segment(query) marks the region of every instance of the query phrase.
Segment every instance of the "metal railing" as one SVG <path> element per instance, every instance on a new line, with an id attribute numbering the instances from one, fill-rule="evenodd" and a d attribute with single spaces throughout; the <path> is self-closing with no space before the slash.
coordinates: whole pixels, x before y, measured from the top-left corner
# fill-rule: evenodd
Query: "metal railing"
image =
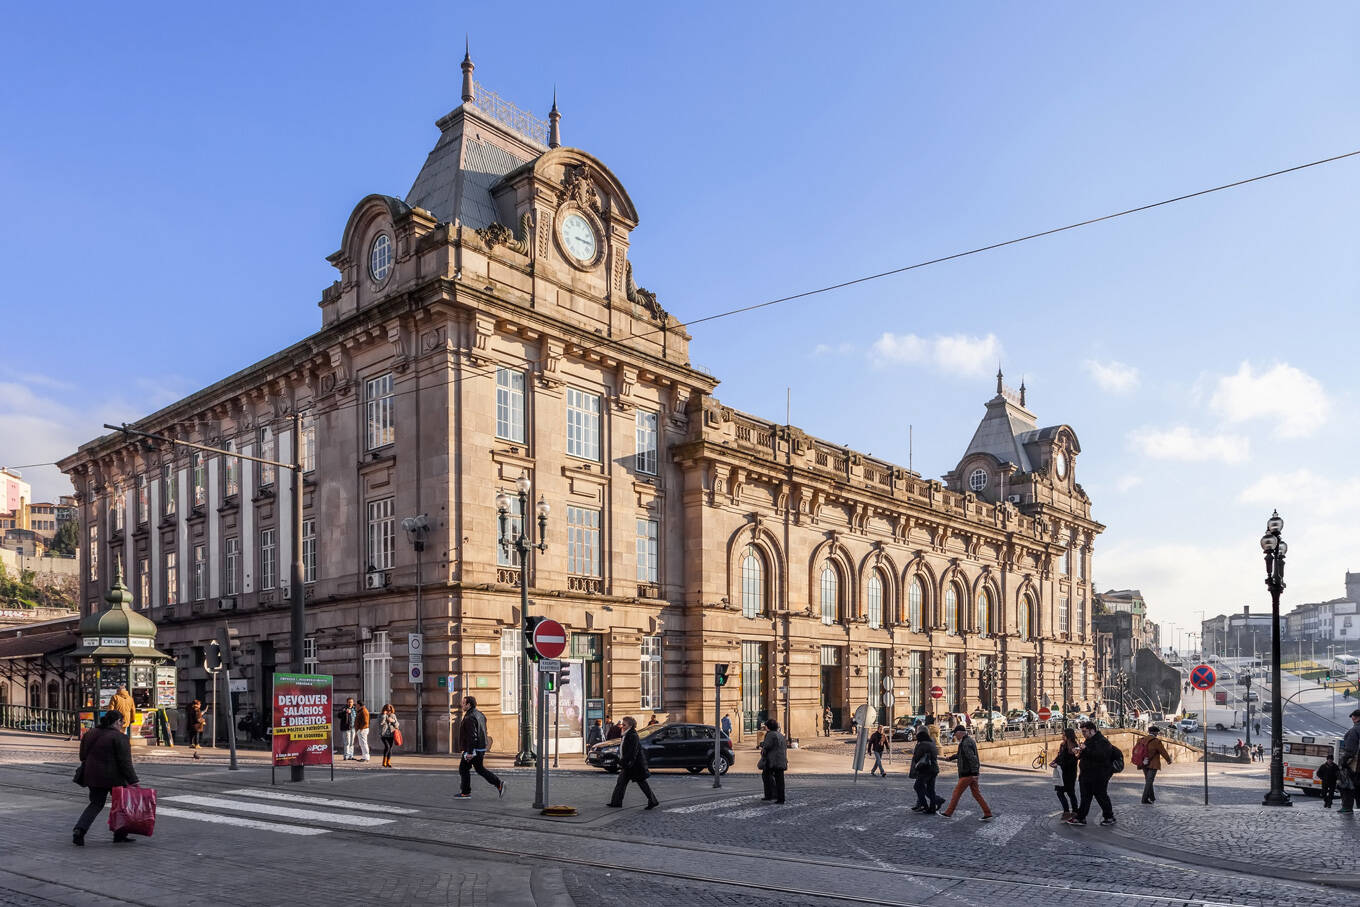
<path id="1" fill-rule="evenodd" d="M 0 728 L 66 736 L 73 736 L 77 733 L 78 717 L 76 712 L 59 709 L 40 708 L 11 704 L 2 704 L 0 708 Z"/>

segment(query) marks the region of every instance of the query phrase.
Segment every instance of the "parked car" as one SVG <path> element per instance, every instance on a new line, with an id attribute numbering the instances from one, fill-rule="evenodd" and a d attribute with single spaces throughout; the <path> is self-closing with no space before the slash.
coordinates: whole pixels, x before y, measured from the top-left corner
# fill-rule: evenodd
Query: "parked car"
<path id="1" fill-rule="evenodd" d="M 974 726 L 985 726 L 990 718 L 994 725 L 1006 723 L 1006 716 L 1000 712 L 994 710 L 989 713 L 987 710 L 979 709 L 973 712 L 970 716 Z"/>
<path id="2" fill-rule="evenodd" d="M 907 742 L 915 740 L 915 726 L 918 721 L 924 721 L 925 715 L 917 715 L 915 716 L 899 716 L 895 719 L 891 734 L 891 742 Z"/>
<path id="3" fill-rule="evenodd" d="M 1197 716 L 1187 716 L 1178 723 L 1179 730 L 1183 733 L 1194 733 L 1200 729 L 1200 723 Z"/>
<path id="4" fill-rule="evenodd" d="M 1255 690 L 1248 690 L 1245 695 L 1245 700 L 1249 702 L 1254 702 L 1259 700 L 1259 693 Z"/>
<path id="5" fill-rule="evenodd" d="M 638 733 L 650 769 L 681 768 L 695 774 L 712 769 L 714 729 L 711 725 L 668 723 L 639 729 Z M 610 773 L 617 773 L 619 769 L 619 754 L 621 738 L 592 745 L 587 754 L 587 763 Z M 725 774 L 736 759 L 730 737 L 724 736 L 719 761 L 719 772 Z"/>
<path id="6" fill-rule="evenodd" d="M 1244 672 L 1238 674 L 1237 681 L 1237 685 L 1249 685 L 1252 676 L 1248 673 Z"/>

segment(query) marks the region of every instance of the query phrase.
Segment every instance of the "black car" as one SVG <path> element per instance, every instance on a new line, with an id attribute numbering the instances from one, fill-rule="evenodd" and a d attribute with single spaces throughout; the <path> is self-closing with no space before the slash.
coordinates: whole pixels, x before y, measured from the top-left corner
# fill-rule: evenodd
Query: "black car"
<path id="1" fill-rule="evenodd" d="M 712 725 L 668 723 L 641 728 L 637 731 L 646 756 L 649 769 L 682 768 L 694 774 L 711 769 L 715 730 Z M 619 772 L 619 754 L 621 738 L 592 745 L 587 752 L 587 762 L 610 773 Z M 725 774 L 734 762 L 735 758 L 730 738 L 724 735 L 719 762 L 720 772 Z"/>

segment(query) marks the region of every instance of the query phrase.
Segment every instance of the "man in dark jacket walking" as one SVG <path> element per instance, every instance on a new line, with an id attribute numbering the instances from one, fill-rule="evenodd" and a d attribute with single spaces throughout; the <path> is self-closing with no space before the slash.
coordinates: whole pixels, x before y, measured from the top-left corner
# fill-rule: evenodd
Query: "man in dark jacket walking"
<path id="1" fill-rule="evenodd" d="M 1356 709 L 1349 714 L 1353 724 L 1344 737 L 1340 748 L 1341 752 L 1339 782 L 1342 806 L 1338 814 L 1352 814 L 1356 797 L 1356 785 L 1360 783 L 1360 709 Z"/>
<path id="2" fill-rule="evenodd" d="M 463 699 L 464 716 L 459 726 L 458 738 L 462 756 L 459 767 L 460 789 L 457 799 L 471 799 L 471 773 L 475 770 L 477 774 L 497 789 L 499 796 L 503 798 L 506 784 L 484 766 L 483 761 L 488 745 L 484 715 L 478 710 L 475 698 L 468 696 Z"/>
<path id="3" fill-rule="evenodd" d="M 966 726 L 958 723 L 953 730 L 955 742 L 959 745 L 956 753 L 946 759 L 957 763 L 959 776 L 958 781 L 946 808 L 937 815 L 946 818 L 951 817 L 964 791 L 969 791 L 982 809 L 981 822 L 990 822 L 994 817 L 986 801 L 981 794 L 978 785 L 980 770 L 980 759 L 975 740 L 968 735 Z"/>
<path id="4" fill-rule="evenodd" d="M 621 720 L 625 729 L 620 747 L 619 763 L 620 767 L 619 775 L 608 807 L 621 808 L 627 786 L 630 781 L 636 783 L 648 800 L 646 809 L 654 809 L 660 804 L 647 782 L 649 775 L 646 758 L 636 730 L 636 720 L 628 715 Z"/>
<path id="5" fill-rule="evenodd" d="M 1316 771 L 1316 776 L 1322 785 L 1321 793 L 1324 803 L 1324 808 L 1331 809 L 1336 795 L 1337 785 L 1340 769 L 1333 756 L 1330 752 L 1326 757 L 1324 762 Z"/>
<path id="6" fill-rule="evenodd" d="M 929 814 L 937 813 L 940 807 L 946 803 L 945 799 L 936 795 L 935 784 L 939 772 L 938 759 L 938 749 L 924 725 L 917 731 L 915 747 L 912 754 L 910 774 L 915 780 L 914 787 L 918 801 L 911 811 Z"/>
<path id="7" fill-rule="evenodd" d="M 103 715 L 97 727 L 87 731 L 81 741 L 79 752 L 81 763 L 79 782 L 88 789 L 89 803 L 74 826 L 72 838 L 73 844 L 83 847 L 85 836 L 95 819 L 105 807 L 109 794 L 114 787 L 139 785 L 139 780 L 132 763 L 130 744 L 125 732 L 124 718 L 120 713 L 111 710 Z M 132 843 L 126 831 L 114 832 L 114 843 Z"/>
<path id="8" fill-rule="evenodd" d="M 764 792 L 763 800 L 781 804 L 785 804 L 785 783 L 784 776 L 788 766 L 787 755 L 787 741 L 779 731 L 779 723 L 774 719 L 768 719 L 765 724 L 767 731 L 759 746 L 761 754 L 758 764 L 762 777 Z"/>
<path id="9" fill-rule="evenodd" d="M 1080 804 L 1076 815 L 1066 821 L 1069 825 L 1085 826 L 1092 800 L 1098 802 L 1102 809 L 1102 826 L 1112 826 L 1116 822 L 1108 792 L 1108 785 L 1113 772 L 1113 747 L 1093 722 L 1082 722 L 1081 729 L 1086 741 L 1079 749 L 1078 756 L 1080 774 L 1079 781 L 1081 792 Z"/>

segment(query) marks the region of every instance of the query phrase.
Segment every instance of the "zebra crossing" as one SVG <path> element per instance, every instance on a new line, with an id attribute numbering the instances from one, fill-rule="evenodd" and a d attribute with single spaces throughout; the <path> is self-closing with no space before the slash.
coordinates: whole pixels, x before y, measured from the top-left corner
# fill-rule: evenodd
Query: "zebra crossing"
<path id="1" fill-rule="evenodd" d="M 337 826 L 344 828 L 371 828 L 392 824 L 397 820 L 388 816 L 415 815 L 419 810 L 382 804 L 360 803 L 333 798 L 303 795 L 270 790 L 242 788 L 209 795 L 188 794 L 160 797 L 157 806 L 158 816 L 296 836 L 314 836 L 328 834 Z"/>

